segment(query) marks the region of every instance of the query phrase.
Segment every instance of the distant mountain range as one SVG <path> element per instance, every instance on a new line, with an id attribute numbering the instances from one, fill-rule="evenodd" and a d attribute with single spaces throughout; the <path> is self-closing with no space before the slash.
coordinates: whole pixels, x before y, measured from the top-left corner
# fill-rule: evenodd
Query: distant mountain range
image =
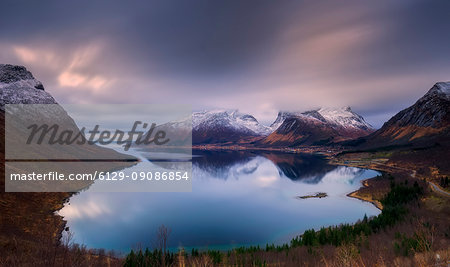
<path id="1" fill-rule="evenodd" d="M 369 149 L 410 146 L 417 147 L 427 147 L 439 145 L 450 146 L 450 82 L 438 82 L 421 98 L 413 105 L 401 111 L 384 124 L 379 130 L 375 130 L 371 125 L 366 122 L 362 116 L 352 111 L 350 107 L 338 108 L 323 108 L 302 112 L 280 112 L 274 122 L 268 127 L 260 124 L 253 116 L 235 111 L 213 111 L 194 113 L 192 118 L 193 124 L 193 144 L 220 144 L 231 145 L 236 144 L 260 147 L 275 147 L 322 146 L 320 145 L 331 146 L 337 145 L 351 149 L 365 150 Z"/>
<path id="2" fill-rule="evenodd" d="M 178 138 L 181 143 L 192 134 L 192 145 L 219 145 L 223 146 L 238 145 L 257 147 L 282 148 L 304 146 L 330 146 L 337 145 L 360 150 L 384 147 L 409 146 L 429 146 L 439 144 L 450 145 L 450 114 L 450 82 L 438 82 L 429 91 L 412 106 L 401 111 L 384 124 L 379 130 L 375 131 L 372 126 L 365 121 L 363 117 L 352 111 L 350 107 L 338 108 L 323 108 L 301 112 L 279 112 L 277 118 L 269 127 L 258 122 L 252 115 L 239 112 L 238 110 L 217 110 L 194 112 L 191 117 L 184 120 L 167 123 L 159 127 L 170 127 L 171 132 L 176 132 L 172 129 L 180 129 Z M 28 103 L 57 104 L 52 96 L 45 91 L 42 83 L 35 79 L 31 73 L 21 66 L 0 64 L 0 110 L 4 110 L 4 103 Z M 71 118 L 67 118 L 70 124 L 74 124 Z M 4 120 L 4 112 L 1 116 Z"/>
<path id="3" fill-rule="evenodd" d="M 191 118 L 187 118 L 183 121 L 170 122 L 161 126 L 162 128 L 173 129 L 178 126 L 181 132 L 186 133 L 185 127 L 191 126 L 188 122 L 192 118 L 192 142 L 195 145 L 235 145 L 274 146 L 284 146 L 328 144 L 335 142 L 351 139 L 367 135 L 374 131 L 373 127 L 369 124 L 359 115 L 353 112 L 348 106 L 344 108 L 324 108 L 303 112 L 279 112 L 278 116 L 271 126 L 266 126 L 258 122 L 256 118 L 249 114 L 242 113 L 237 110 L 214 110 L 198 112 L 194 112 Z"/>

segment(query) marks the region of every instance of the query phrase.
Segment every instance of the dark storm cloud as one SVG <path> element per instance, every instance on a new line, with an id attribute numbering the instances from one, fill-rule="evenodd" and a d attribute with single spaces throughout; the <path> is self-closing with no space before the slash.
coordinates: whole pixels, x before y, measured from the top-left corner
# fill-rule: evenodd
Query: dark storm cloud
<path id="1" fill-rule="evenodd" d="M 450 80 L 450 36 L 447 32 L 450 27 L 450 1 L 215 1 L 170 1 L 2 1 L 0 15 L 0 61 L 26 65 L 60 102 L 122 102 L 137 103 L 157 101 L 193 103 L 194 108 L 222 107 L 243 109 L 268 122 L 279 109 L 304 109 L 313 107 L 350 105 L 368 117 L 370 122 L 379 127 L 392 113 L 411 104 L 438 80 Z"/>
<path id="2" fill-rule="evenodd" d="M 89 1 L 81 3 L 77 2 L 32 2 L 28 3 L 19 1 L 8 4 L 8 10 L 1 19 L 1 29 L 9 39 L 13 38 L 20 41 L 50 39 L 54 38 L 63 44 L 80 43 L 87 39 L 99 36 L 108 38 L 119 52 L 132 56 L 144 64 L 148 62 L 150 66 L 156 65 L 157 69 L 151 69 L 155 71 L 162 70 L 172 72 L 197 72 L 202 74 L 210 72 L 233 71 L 248 64 L 270 50 L 272 44 L 282 29 L 284 23 L 294 12 L 293 4 L 273 5 L 272 1 L 154 1 L 131 2 L 126 5 L 121 1 Z"/>

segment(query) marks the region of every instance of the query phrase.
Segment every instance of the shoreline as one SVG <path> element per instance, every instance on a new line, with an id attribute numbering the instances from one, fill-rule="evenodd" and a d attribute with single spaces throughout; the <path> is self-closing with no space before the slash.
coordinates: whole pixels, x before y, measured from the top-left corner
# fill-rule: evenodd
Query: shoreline
<path id="1" fill-rule="evenodd" d="M 196 146 L 195 149 L 206 151 L 213 151 L 217 152 L 224 151 L 232 151 L 255 152 L 255 153 L 262 152 L 270 152 L 292 154 L 317 154 L 317 152 L 292 151 L 274 149 L 270 150 L 266 149 L 230 149 L 229 147 L 213 148 L 206 148 L 200 149 Z M 358 200 L 371 203 L 374 206 L 381 211 L 383 209 L 383 205 L 377 200 L 358 195 L 359 191 L 363 188 L 368 186 L 368 181 L 378 176 L 374 176 L 361 181 L 361 187 L 356 190 L 346 194 L 347 197 L 358 199 Z M 61 217 L 63 224 L 61 227 L 60 234 L 62 234 L 67 225 L 67 221 L 58 213 L 70 200 L 73 196 L 79 193 L 78 191 L 63 199 L 63 202 L 61 208 L 53 212 L 55 216 Z M 334 156 L 321 153 L 322 156 L 326 156 L 326 161 L 331 165 L 346 166 L 350 167 L 363 168 L 367 169 L 380 171 L 380 170 L 367 167 L 357 166 L 352 166 L 348 164 L 344 164 L 342 163 L 336 164 L 332 162 L 332 159 L 336 159 Z M 324 198 L 328 197 L 327 193 L 318 192 L 313 194 L 301 196 L 294 197 L 300 199 L 317 198 Z"/>
<path id="2" fill-rule="evenodd" d="M 326 157 L 327 162 L 331 165 L 353 167 L 374 170 L 388 174 L 392 174 L 400 172 L 400 169 L 390 166 L 385 165 L 383 160 L 365 161 L 361 160 L 343 161 L 338 158 L 334 155 L 327 155 L 324 153 L 320 153 Z M 378 200 L 374 199 L 374 195 L 370 193 L 366 196 L 360 194 L 361 190 L 371 187 L 370 181 L 378 176 L 374 176 L 361 181 L 361 187 L 356 190 L 346 194 L 347 197 L 370 203 L 382 212 L 383 206 Z M 59 226 L 58 239 L 60 241 L 68 222 L 60 215 L 58 213 L 70 200 L 72 196 L 77 194 L 80 192 L 75 192 L 63 198 L 61 205 L 59 208 L 53 211 L 53 216 L 59 217 L 62 222 Z M 298 154 L 304 153 L 309 154 L 317 154 L 317 152 L 292 151 L 272 150 L 257 149 L 253 150 L 245 149 L 230 149 L 221 147 L 224 149 L 216 149 L 212 148 L 200 150 L 221 151 L 235 151 L 237 150 L 251 152 L 249 151 L 260 152 L 291 153 Z"/>
<path id="3" fill-rule="evenodd" d="M 374 161 L 376 162 L 370 162 L 369 164 L 365 164 L 361 161 L 358 162 L 354 161 L 350 164 L 346 162 L 340 162 L 334 157 L 330 157 L 328 160 L 330 164 L 339 166 L 343 166 L 361 168 L 379 171 L 380 172 L 390 174 L 395 172 L 386 169 L 379 166 L 380 162 Z M 361 187 L 356 190 L 345 195 L 348 197 L 353 198 L 362 201 L 370 203 L 374 206 L 381 211 L 383 210 L 383 205 L 379 200 L 373 199 L 373 195 L 366 196 L 360 195 L 361 190 L 365 188 L 369 188 L 369 180 L 376 178 L 378 176 L 375 176 L 361 181 Z"/>
<path id="4" fill-rule="evenodd" d="M 368 185 L 368 181 L 371 179 L 376 178 L 376 176 L 363 180 L 362 182 L 362 186 L 358 189 L 347 194 L 345 195 L 348 197 L 357 199 L 362 201 L 371 203 L 373 205 L 381 211 L 383 210 L 383 206 L 380 201 L 376 200 L 371 197 L 370 198 L 368 197 L 362 196 L 358 194 L 362 188 L 366 188 L 370 185 Z"/>
<path id="5" fill-rule="evenodd" d="M 191 150 L 212 151 L 235 151 L 258 152 L 275 152 L 282 153 L 303 154 L 301 153 L 310 154 L 315 154 L 322 155 L 330 157 L 334 156 L 343 151 L 343 148 L 329 147 L 315 146 L 299 147 L 295 148 L 283 147 L 267 147 L 263 146 L 259 147 L 250 147 L 244 144 L 236 145 L 212 145 L 193 145 Z"/>

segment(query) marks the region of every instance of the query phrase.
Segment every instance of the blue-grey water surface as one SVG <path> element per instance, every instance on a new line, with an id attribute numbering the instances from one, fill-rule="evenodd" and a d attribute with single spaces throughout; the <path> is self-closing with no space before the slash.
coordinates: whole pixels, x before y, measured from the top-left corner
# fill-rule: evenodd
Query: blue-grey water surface
<path id="1" fill-rule="evenodd" d="M 361 180 L 376 176 L 375 171 L 343 166 L 332 166 L 319 156 L 279 153 L 221 152 L 211 152 L 197 151 L 192 160 L 192 192 L 184 193 L 111 193 L 84 191 L 72 197 L 67 205 L 59 213 L 67 220 L 69 228 L 74 234 L 74 241 L 90 248 L 103 248 L 127 252 L 130 248 L 141 247 L 153 247 L 157 228 L 163 224 L 171 229 L 169 244 L 172 249 L 196 247 L 202 249 L 228 249 L 244 245 L 263 245 L 270 243 L 281 244 L 300 234 L 307 229 L 344 223 L 352 223 L 366 216 L 378 215 L 380 211 L 371 204 L 345 196 L 361 186 Z M 316 192 L 326 192 L 329 197 L 323 198 L 298 199 L 297 196 L 307 195 Z"/>

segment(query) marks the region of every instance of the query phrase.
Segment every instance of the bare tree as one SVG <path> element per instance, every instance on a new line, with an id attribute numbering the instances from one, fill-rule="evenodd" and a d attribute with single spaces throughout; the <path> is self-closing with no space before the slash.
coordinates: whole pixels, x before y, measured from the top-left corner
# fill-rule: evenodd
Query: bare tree
<path id="1" fill-rule="evenodd" d="M 194 267 L 206 267 L 211 266 L 213 265 L 213 261 L 207 254 L 203 254 L 197 257 L 191 257 L 190 261 L 190 265 Z"/>
<path id="2" fill-rule="evenodd" d="M 63 266 L 67 266 L 66 263 L 67 257 L 70 252 L 71 247 L 73 244 L 72 240 L 73 238 L 73 232 L 69 231 L 69 228 L 67 227 L 64 232 L 63 234 L 62 243 L 64 252 L 63 257 L 63 263 L 62 261 Z"/>
<path id="3" fill-rule="evenodd" d="M 163 224 L 158 229 L 156 237 L 156 246 L 162 253 L 162 265 L 166 267 L 166 263 L 165 263 L 168 247 L 168 241 L 171 231 L 171 229 L 170 229 Z"/>

